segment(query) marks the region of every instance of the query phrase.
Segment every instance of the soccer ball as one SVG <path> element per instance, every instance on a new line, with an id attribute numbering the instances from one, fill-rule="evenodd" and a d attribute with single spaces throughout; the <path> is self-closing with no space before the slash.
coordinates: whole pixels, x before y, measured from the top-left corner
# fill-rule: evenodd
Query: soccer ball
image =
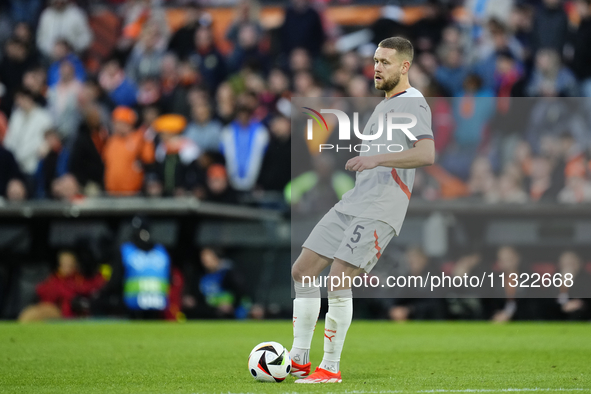
<path id="1" fill-rule="evenodd" d="M 254 347 L 249 356 L 248 364 L 249 372 L 256 380 L 266 382 L 282 382 L 291 370 L 291 361 L 289 351 L 280 344 L 276 342 L 263 342 Z"/>

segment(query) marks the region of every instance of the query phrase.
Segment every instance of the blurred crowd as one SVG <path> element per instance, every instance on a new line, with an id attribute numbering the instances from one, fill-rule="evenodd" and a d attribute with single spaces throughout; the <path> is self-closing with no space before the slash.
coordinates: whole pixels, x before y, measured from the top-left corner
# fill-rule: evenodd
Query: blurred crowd
<path id="1" fill-rule="evenodd" d="M 380 7 L 379 17 L 368 26 L 339 26 L 326 15 L 331 2 L 302 0 L 285 1 L 283 22 L 269 29 L 261 24 L 262 6 L 255 0 L 236 0 L 233 19 L 222 37 L 214 35 L 218 23 L 206 1 L 117 0 L 96 2 L 65 0 L 10 0 L 0 5 L 0 164 L 0 195 L 8 200 L 41 199 L 75 200 L 87 196 L 195 196 L 201 199 L 227 203 L 273 202 L 272 206 L 285 206 L 284 191 L 291 178 L 291 154 L 290 97 L 368 97 L 383 94 L 373 89 L 373 53 L 380 39 L 398 35 L 410 38 L 417 50 L 410 76 L 411 84 L 430 97 L 439 164 L 418 172 L 414 195 L 430 200 L 472 197 L 483 201 L 519 203 L 544 200 L 572 203 L 591 201 L 590 164 L 591 120 L 588 101 L 571 97 L 591 97 L 591 4 L 590 0 L 414 1 L 420 12 L 411 24 L 405 17 L 405 10 L 395 6 Z M 182 26 L 173 29 L 166 14 L 177 6 L 183 8 Z M 339 176 L 337 196 L 352 183 Z M 116 20 L 107 26 L 105 10 Z M 111 34 L 113 46 L 105 44 Z"/>
<path id="2" fill-rule="evenodd" d="M 15 277 L 8 289 L 6 300 L 0 299 L 0 311 L 14 311 L 3 316 L 25 322 L 60 319 L 85 318 L 163 319 L 177 321 L 188 319 L 238 319 L 291 318 L 291 306 L 257 293 L 256 286 L 249 285 L 241 261 L 232 261 L 217 247 L 204 245 L 188 260 L 154 241 L 149 218 L 137 216 L 131 220 L 131 236 L 124 243 L 101 242 L 101 247 L 89 239 L 80 238 L 73 247 L 57 251 L 52 270 L 47 277 L 34 280 Z M 429 277 L 447 275 L 455 286 L 431 289 L 429 285 L 401 285 L 377 296 L 363 298 L 363 292 L 372 291 L 371 286 L 354 289 L 357 318 L 390 320 L 401 322 L 412 320 L 488 320 L 499 323 L 515 320 L 560 320 L 583 321 L 591 320 L 591 263 L 584 258 L 589 253 L 571 249 L 558 250 L 555 254 L 540 256 L 527 249 L 506 244 L 493 248 L 471 247 L 450 258 L 431 258 L 418 246 L 400 247 L 394 244 L 383 257 L 383 261 L 371 274 L 366 283 L 373 283 L 371 277 L 376 277 L 380 283 L 388 283 L 388 276 L 421 278 L 429 284 Z M 495 277 L 494 285 L 483 292 L 481 287 L 461 285 L 463 277 L 489 278 L 491 274 Z M 327 303 L 324 298 L 322 312 L 326 312 Z M 500 274 L 506 279 L 502 284 Z"/>
<path id="3" fill-rule="evenodd" d="M 17 283 L 25 279 L 17 272 L 7 290 L 8 296 L 0 310 L 16 311 L 21 322 L 76 318 L 115 318 L 182 321 L 188 318 L 213 319 L 218 318 L 239 319 L 265 317 L 265 310 L 252 302 L 242 275 L 236 273 L 233 261 L 225 257 L 223 250 L 205 244 L 194 257 L 184 264 L 183 259 L 153 239 L 153 233 L 150 220 L 143 216 L 135 216 L 130 223 L 131 233 L 128 240 L 120 244 L 104 239 L 79 238 L 72 247 L 57 250 L 55 259 L 50 258 L 52 270 L 45 279 L 31 281 L 31 286 L 19 287 Z M 36 267 L 42 272 L 47 267 Z M 15 317 L 8 312 L 9 319 Z"/>
<path id="4" fill-rule="evenodd" d="M 432 259 L 420 247 L 412 246 L 391 255 L 398 262 L 383 266 L 374 274 L 384 280 L 387 275 L 410 275 L 428 279 L 428 274 L 438 276 L 442 273 L 454 278 L 486 275 L 487 281 L 491 273 L 497 278 L 504 273 L 505 282 L 496 281 L 483 298 L 482 288 L 466 286 L 431 291 L 430 286 L 400 288 L 396 298 L 355 300 L 365 305 L 370 313 L 365 317 L 388 319 L 396 321 L 417 320 L 489 320 L 499 323 L 515 320 L 591 320 L 591 298 L 588 290 L 591 283 L 591 262 L 585 261 L 584 253 L 570 249 L 560 251 L 555 255 L 536 258 L 532 251 L 506 244 L 495 249 L 472 247 L 460 253 L 452 259 Z M 574 281 L 565 286 L 562 282 L 552 285 L 550 280 L 534 282 L 536 278 L 566 277 L 570 273 Z M 518 278 L 520 285 L 510 278 Z"/>

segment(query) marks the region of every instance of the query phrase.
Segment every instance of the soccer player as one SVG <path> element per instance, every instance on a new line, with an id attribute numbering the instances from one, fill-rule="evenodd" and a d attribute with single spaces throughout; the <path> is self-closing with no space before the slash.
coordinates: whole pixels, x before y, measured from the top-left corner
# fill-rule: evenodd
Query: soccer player
<path id="1" fill-rule="evenodd" d="M 392 237 L 399 234 L 408 206 L 414 179 L 415 168 L 433 164 L 435 155 L 430 108 L 421 93 L 409 85 L 408 74 L 413 58 L 413 45 L 405 38 L 393 37 L 380 42 L 374 56 L 374 82 L 376 88 L 385 92 L 385 99 L 378 104 L 363 131 L 364 135 L 374 134 L 380 124 L 384 127 L 382 135 L 368 144 L 373 148 L 346 162 L 346 170 L 357 172 L 355 187 L 344 196 L 317 224 L 303 245 L 302 251 L 292 268 L 296 296 L 293 305 L 293 323 L 294 339 L 291 352 L 292 364 L 291 374 L 300 378 L 295 383 L 332 383 L 341 382 L 340 359 L 347 331 L 352 321 L 352 294 L 351 285 L 353 278 L 364 272 L 369 273 L 374 266 Z M 330 264 L 328 283 L 332 283 L 331 277 L 345 278 L 338 288 L 329 286 L 328 293 L 329 308 L 326 315 L 324 339 L 324 357 L 319 367 L 310 375 L 309 351 L 320 308 L 320 289 L 308 282 L 303 283 L 303 277 L 315 278 Z M 414 114 L 417 118 L 416 125 L 408 130 L 416 137 L 412 140 L 400 130 L 393 130 L 391 140 L 386 139 L 386 116 L 388 112 Z M 402 151 L 394 153 L 377 152 L 377 144 L 398 144 L 404 147 Z M 383 123 L 377 116 L 384 116 Z"/>

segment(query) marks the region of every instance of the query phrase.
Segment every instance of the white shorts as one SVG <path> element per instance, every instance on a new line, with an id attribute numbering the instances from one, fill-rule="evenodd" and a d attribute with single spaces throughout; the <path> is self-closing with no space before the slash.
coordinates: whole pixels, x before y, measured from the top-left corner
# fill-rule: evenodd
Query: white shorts
<path id="1" fill-rule="evenodd" d="M 332 259 L 337 258 L 362 269 L 367 273 L 371 271 L 395 233 L 394 229 L 385 222 L 343 214 L 332 208 L 320 221 L 314 228 L 302 246 L 318 254 Z"/>

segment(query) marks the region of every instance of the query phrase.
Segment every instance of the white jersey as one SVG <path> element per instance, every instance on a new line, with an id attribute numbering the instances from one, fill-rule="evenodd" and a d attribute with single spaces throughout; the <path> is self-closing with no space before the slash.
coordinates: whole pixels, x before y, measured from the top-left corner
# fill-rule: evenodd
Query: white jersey
<path id="1" fill-rule="evenodd" d="M 341 200 L 334 206 L 335 210 L 344 214 L 386 222 L 394 229 L 398 236 L 407 210 L 414 180 L 415 169 L 395 169 L 380 166 L 373 169 L 357 173 L 355 187 L 344 195 Z M 372 156 L 378 154 L 388 153 L 387 146 L 393 151 L 412 149 L 419 140 L 426 139 L 433 139 L 433 133 L 431 129 L 431 111 L 423 95 L 416 88 L 410 88 L 405 91 L 382 101 L 373 112 L 363 131 L 363 135 L 373 135 L 378 130 L 379 124 L 378 114 L 383 117 L 383 130 L 381 136 L 375 140 L 362 140 L 363 144 L 369 146 L 362 149 L 361 156 Z M 389 112 L 413 114 L 417 119 L 416 125 L 408 130 L 417 140 L 413 141 L 400 129 L 393 130 L 391 139 L 387 140 L 386 123 Z M 393 119 L 393 123 L 398 124 L 410 123 L 411 119 L 407 117 Z"/>

